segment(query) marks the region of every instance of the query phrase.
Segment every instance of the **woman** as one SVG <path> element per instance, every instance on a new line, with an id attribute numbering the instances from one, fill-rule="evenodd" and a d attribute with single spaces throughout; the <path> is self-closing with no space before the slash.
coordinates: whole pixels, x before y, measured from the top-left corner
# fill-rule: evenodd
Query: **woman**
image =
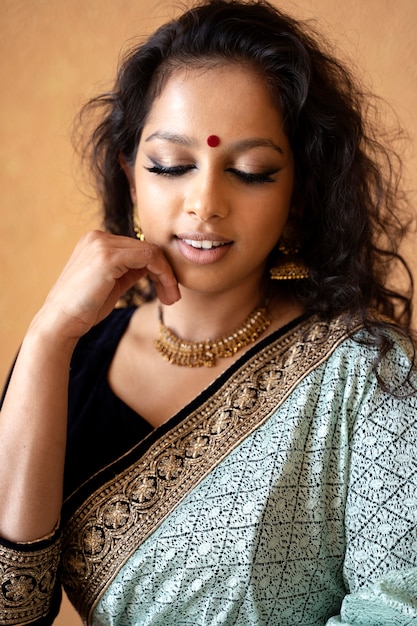
<path id="1" fill-rule="evenodd" d="M 415 482 L 416 383 L 410 334 L 410 296 L 386 288 L 387 269 L 402 259 L 395 250 L 400 235 L 391 216 L 397 202 L 395 182 L 383 176 L 386 153 L 369 133 L 361 115 L 361 97 L 345 69 L 322 49 L 306 28 L 267 4 L 216 1 L 198 6 L 162 28 L 124 60 L 113 92 L 93 101 L 88 107 L 105 111 L 92 139 L 92 157 L 103 202 L 106 231 L 90 233 L 81 241 L 25 337 L 10 380 L 1 415 L 1 612 L 3 624 L 50 624 L 58 611 L 61 581 L 77 609 L 88 624 L 300 624 L 410 624 L 416 619 Z M 130 306 L 115 307 L 122 297 Z"/>

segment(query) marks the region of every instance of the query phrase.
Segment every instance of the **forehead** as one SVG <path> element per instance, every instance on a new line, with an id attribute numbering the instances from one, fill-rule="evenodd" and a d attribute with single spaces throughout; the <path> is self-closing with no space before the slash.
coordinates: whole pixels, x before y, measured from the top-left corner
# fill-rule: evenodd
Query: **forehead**
<path id="1" fill-rule="evenodd" d="M 282 133 L 282 119 L 281 114 L 269 91 L 266 79 L 254 70 L 243 65 L 233 63 L 212 67 L 182 67 L 172 71 L 152 105 L 145 126 L 155 131 L 160 127 L 181 132 L 188 132 L 191 127 L 208 135 L 249 134 L 263 135 Z"/>

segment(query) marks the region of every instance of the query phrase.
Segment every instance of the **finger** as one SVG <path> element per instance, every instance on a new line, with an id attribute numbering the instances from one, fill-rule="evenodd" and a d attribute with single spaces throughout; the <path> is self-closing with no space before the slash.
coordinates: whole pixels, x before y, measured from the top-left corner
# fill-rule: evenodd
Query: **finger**
<path id="1" fill-rule="evenodd" d="M 148 248 L 143 252 L 150 257 L 146 265 L 147 274 L 154 284 L 156 289 L 157 294 L 162 303 L 167 304 L 172 304 L 180 299 L 181 295 L 179 289 L 178 282 L 171 266 L 159 248 L 150 243 Z"/>
<path id="2" fill-rule="evenodd" d="M 159 247 L 148 242 L 140 242 L 132 238 L 98 231 L 93 231 L 87 235 L 84 241 L 87 245 L 82 252 L 87 255 L 87 263 L 81 263 L 86 270 L 85 265 L 92 267 L 96 277 L 106 268 L 105 273 L 107 280 L 114 283 L 110 290 L 114 293 L 120 290 L 120 296 L 131 287 L 143 276 L 147 274 L 155 284 L 158 297 L 165 304 L 172 304 L 180 298 L 180 294 L 177 281 L 171 266 Z"/>
<path id="3" fill-rule="evenodd" d="M 132 254 L 126 252 L 126 257 L 124 258 L 125 268 L 120 268 L 121 274 L 130 270 L 138 270 L 142 269 L 149 277 L 155 285 L 158 297 L 164 304 L 172 304 L 181 298 L 178 282 L 171 266 L 159 247 L 154 244 L 146 242 L 138 242 L 129 238 L 128 239 L 130 247 L 133 243 Z"/>

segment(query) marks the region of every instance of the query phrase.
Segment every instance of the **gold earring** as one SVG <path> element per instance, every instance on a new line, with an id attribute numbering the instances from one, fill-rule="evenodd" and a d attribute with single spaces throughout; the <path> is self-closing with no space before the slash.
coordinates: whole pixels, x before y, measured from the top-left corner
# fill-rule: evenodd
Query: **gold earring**
<path id="1" fill-rule="evenodd" d="M 281 259 L 270 269 L 270 275 L 272 280 L 301 280 L 309 277 L 309 269 L 302 260 L 297 257 L 299 250 L 296 248 L 290 248 L 281 241 L 278 248 L 282 255 Z"/>
<path id="2" fill-rule="evenodd" d="M 145 237 L 143 232 L 141 228 L 139 220 L 137 216 L 136 208 L 134 206 L 133 213 L 133 226 L 136 237 L 141 241 L 145 241 Z"/>

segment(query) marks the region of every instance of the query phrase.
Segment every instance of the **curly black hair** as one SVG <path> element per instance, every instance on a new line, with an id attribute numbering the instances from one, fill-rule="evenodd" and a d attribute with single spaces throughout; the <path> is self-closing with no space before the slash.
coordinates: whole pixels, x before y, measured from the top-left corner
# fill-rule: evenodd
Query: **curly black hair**
<path id="1" fill-rule="evenodd" d="M 191 8 L 179 17 L 162 26 L 143 43 L 133 48 L 121 62 L 114 90 L 90 101 L 84 111 L 100 111 L 101 117 L 92 134 L 89 154 L 97 186 L 103 202 L 105 228 L 114 233 L 134 236 L 129 186 L 119 160 L 121 153 L 128 164 L 133 164 L 142 129 L 153 101 L 175 69 L 187 66 L 211 67 L 227 63 L 245 64 L 263 76 L 274 100 L 282 113 L 284 127 L 294 154 L 297 213 L 290 216 L 301 256 L 309 268 L 309 277 L 302 281 L 292 281 L 290 288 L 304 303 L 306 310 L 328 318 L 342 312 L 360 316 L 367 325 L 377 312 L 380 319 L 389 318 L 410 333 L 413 280 L 407 264 L 399 252 L 399 245 L 408 226 L 405 197 L 399 186 L 401 163 L 394 150 L 382 144 L 369 119 L 368 110 L 371 99 L 312 26 L 288 16 L 266 1 L 208 0 Z M 404 270 L 406 289 L 400 290 L 389 277 L 400 269 Z M 275 251 L 271 256 L 270 266 L 276 258 Z"/>

